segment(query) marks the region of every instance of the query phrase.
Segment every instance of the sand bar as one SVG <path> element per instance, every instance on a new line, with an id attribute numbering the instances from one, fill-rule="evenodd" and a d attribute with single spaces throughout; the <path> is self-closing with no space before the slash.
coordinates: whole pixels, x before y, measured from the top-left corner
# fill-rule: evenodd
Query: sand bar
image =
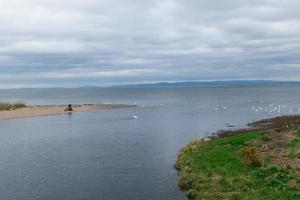
<path id="1" fill-rule="evenodd" d="M 63 114 L 67 114 L 70 112 L 66 112 L 65 109 L 68 105 L 32 105 L 34 106 L 29 106 L 22 108 L 14 110 L 2 111 L 0 111 L 0 120 L 4 120 L 22 118 L 28 118 L 42 116 L 58 115 Z M 124 108 L 135 107 L 135 105 L 113 104 L 78 104 L 72 106 L 73 108 L 73 112 L 82 112 L 98 110 L 111 109 L 117 109 Z"/>

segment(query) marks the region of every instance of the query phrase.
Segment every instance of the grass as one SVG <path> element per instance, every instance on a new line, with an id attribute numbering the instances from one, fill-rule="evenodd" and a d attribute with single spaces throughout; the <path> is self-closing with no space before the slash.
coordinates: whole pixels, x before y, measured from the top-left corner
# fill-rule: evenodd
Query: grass
<path id="1" fill-rule="evenodd" d="M 222 138 L 218 138 L 208 141 L 194 141 L 182 149 L 175 166 L 180 172 L 179 187 L 184 190 L 189 198 L 198 200 L 203 199 L 207 200 L 218 199 L 239 200 L 243 199 L 252 200 L 271 200 L 276 199 L 293 200 L 300 199 L 299 189 L 295 185 L 299 185 L 298 169 L 290 168 L 281 168 L 273 166 L 269 163 L 267 159 L 260 158 L 262 163 L 261 167 L 248 165 L 241 151 L 244 147 L 258 148 L 252 145 L 251 141 L 264 135 L 261 131 L 253 131 L 251 132 L 243 133 Z M 294 142 L 289 145 L 295 145 Z"/>
<path id="2" fill-rule="evenodd" d="M 299 159 L 300 157 L 300 130 L 298 130 L 295 135 L 296 135 L 296 138 L 288 142 L 287 144 L 289 151 L 289 155 L 287 155 L 291 158 L 295 159 Z"/>
<path id="3" fill-rule="evenodd" d="M 298 129 L 295 134 L 296 136 L 300 137 L 300 129 Z"/>
<path id="4" fill-rule="evenodd" d="M 25 104 L 21 102 L 16 102 L 18 103 L 11 103 L 13 104 L 9 103 L 0 103 L 0 111 L 5 111 L 18 109 L 26 107 L 26 104 Z"/>
<path id="5" fill-rule="evenodd" d="M 300 147 L 300 140 L 298 139 L 294 139 L 288 142 L 288 147 L 293 148 L 295 148 Z"/>

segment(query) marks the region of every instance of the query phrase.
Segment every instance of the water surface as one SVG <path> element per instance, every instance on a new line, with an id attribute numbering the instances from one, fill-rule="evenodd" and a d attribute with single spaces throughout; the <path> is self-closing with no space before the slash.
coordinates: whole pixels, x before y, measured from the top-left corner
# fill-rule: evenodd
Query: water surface
<path id="1" fill-rule="evenodd" d="M 178 188 L 176 184 L 178 177 L 177 172 L 173 168 L 179 149 L 191 139 L 205 137 L 211 132 L 224 128 L 229 124 L 236 128 L 243 127 L 249 122 L 268 117 L 286 114 L 298 114 L 300 106 L 300 86 L 271 86 L 265 87 L 184 88 L 112 89 L 52 89 L 0 90 L 0 101 L 23 101 L 30 104 L 92 103 L 119 103 L 138 104 L 139 107 L 114 110 L 96 111 L 64 115 L 23 119 L 0 121 L 0 193 L 1 199 L 33 200 L 37 199 L 50 200 L 96 200 L 100 199 L 109 200 L 154 200 L 158 199 L 167 200 L 181 200 L 186 199 L 184 195 Z M 139 119 L 132 119 L 136 115 Z"/>

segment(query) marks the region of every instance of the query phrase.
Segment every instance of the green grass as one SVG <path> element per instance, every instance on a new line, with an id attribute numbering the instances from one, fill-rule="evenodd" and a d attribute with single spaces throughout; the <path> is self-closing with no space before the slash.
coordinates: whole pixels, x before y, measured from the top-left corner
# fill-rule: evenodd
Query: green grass
<path id="1" fill-rule="evenodd" d="M 300 147 L 300 140 L 298 139 L 294 139 L 289 142 L 288 143 L 288 147 L 293 148 L 295 148 Z"/>
<path id="2" fill-rule="evenodd" d="M 14 104 L 8 103 L 0 103 L 0 111 L 14 110 L 17 109 L 26 107 L 27 106 L 23 103 L 19 102 L 17 103 L 12 103 Z"/>
<path id="3" fill-rule="evenodd" d="M 214 139 L 206 142 L 194 141 L 184 148 L 178 158 L 176 166 L 180 171 L 180 175 L 179 185 L 187 194 L 190 199 L 204 199 L 208 200 L 217 199 L 227 199 L 232 200 L 236 199 L 259 200 L 271 200 L 276 199 L 293 200 L 300 199 L 299 191 L 289 183 L 295 179 L 295 169 L 280 169 L 264 163 L 263 167 L 248 167 L 245 163 L 240 151 L 242 147 L 250 145 L 250 141 L 263 135 L 261 131 L 255 131 L 227 137 Z"/>
<path id="4" fill-rule="evenodd" d="M 299 129 L 295 132 L 296 138 L 288 142 L 287 145 L 289 149 L 289 155 L 288 153 L 289 158 L 295 159 L 299 159 L 300 157 L 300 129 Z"/>
<path id="5" fill-rule="evenodd" d="M 300 158 L 300 140 L 296 138 L 297 139 L 294 139 L 288 142 L 287 145 L 289 149 L 289 154 L 287 155 L 291 158 L 295 159 Z"/>
<path id="6" fill-rule="evenodd" d="M 298 129 L 295 134 L 296 134 L 296 136 L 300 137 L 300 129 Z"/>

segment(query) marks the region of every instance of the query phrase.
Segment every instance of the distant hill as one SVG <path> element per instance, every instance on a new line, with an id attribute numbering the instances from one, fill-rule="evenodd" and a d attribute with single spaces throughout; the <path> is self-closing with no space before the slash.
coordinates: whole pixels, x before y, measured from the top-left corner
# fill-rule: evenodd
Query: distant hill
<path id="1" fill-rule="evenodd" d="M 278 85 L 293 85 L 300 84 L 300 81 L 278 81 L 260 80 L 256 80 L 254 81 L 250 80 L 247 80 L 243 81 L 221 81 L 201 82 L 162 82 L 146 84 L 140 84 L 126 85 L 112 86 L 112 87 L 133 88 L 169 88 L 194 87 L 220 87 L 241 86 L 257 86 Z"/>

